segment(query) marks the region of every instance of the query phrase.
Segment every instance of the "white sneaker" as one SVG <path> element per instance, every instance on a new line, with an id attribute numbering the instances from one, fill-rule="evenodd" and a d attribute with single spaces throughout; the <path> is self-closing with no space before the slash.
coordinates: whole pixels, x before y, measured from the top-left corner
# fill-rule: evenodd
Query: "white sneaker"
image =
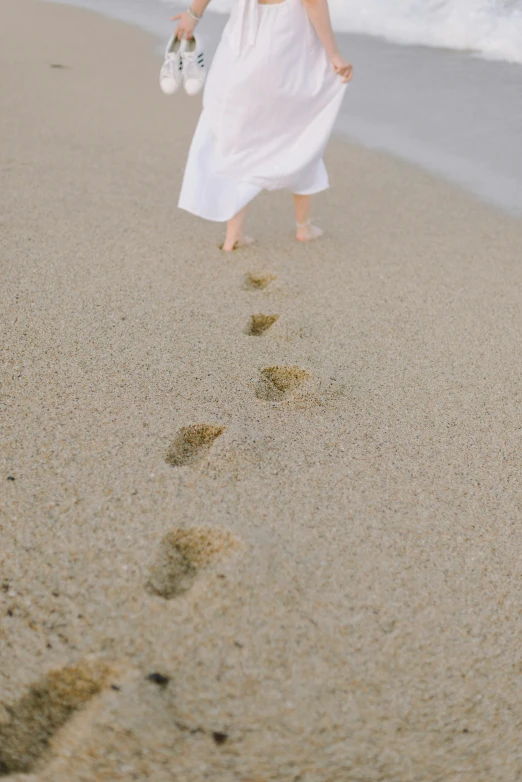
<path id="1" fill-rule="evenodd" d="M 180 41 L 174 34 L 169 41 L 166 48 L 164 63 L 161 68 L 159 81 L 161 89 L 165 95 L 172 95 L 177 92 L 183 80 L 183 67 L 182 54 L 185 42 Z"/>
<path id="2" fill-rule="evenodd" d="M 193 39 L 187 40 L 181 55 L 182 61 L 182 71 L 185 90 L 189 95 L 193 96 L 200 92 L 204 85 L 206 74 L 204 53 L 199 38 L 194 37 Z"/>

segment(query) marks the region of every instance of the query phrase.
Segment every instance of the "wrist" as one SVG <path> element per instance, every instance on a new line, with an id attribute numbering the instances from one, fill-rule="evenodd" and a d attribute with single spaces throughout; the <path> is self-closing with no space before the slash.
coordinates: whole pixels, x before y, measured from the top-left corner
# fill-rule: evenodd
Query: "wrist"
<path id="1" fill-rule="evenodd" d="M 187 10 L 187 12 L 190 17 L 194 22 L 198 23 L 201 19 L 201 15 L 197 13 L 189 6 Z"/>

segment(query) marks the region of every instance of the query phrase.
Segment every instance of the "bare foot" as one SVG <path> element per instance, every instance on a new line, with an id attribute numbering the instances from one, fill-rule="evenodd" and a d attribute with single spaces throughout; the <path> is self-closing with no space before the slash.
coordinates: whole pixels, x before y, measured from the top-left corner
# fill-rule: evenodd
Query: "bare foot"
<path id="1" fill-rule="evenodd" d="M 309 223 L 302 225 L 298 225 L 297 230 L 296 237 L 298 241 L 304 242 L 308 242 L 316 240 L 324 235 L 324 231 L 317 226 L 311 223 Z"/>
<path id="2" fill-rule="evenodd" d="M 247 237 L 242 237 L 233 241 L 231 240 L 225 240 L 224 244 L 220 246 L 220 249 L 226 252 L 231 252 L 250 245 L 254 243 L 254 239 Z"/>

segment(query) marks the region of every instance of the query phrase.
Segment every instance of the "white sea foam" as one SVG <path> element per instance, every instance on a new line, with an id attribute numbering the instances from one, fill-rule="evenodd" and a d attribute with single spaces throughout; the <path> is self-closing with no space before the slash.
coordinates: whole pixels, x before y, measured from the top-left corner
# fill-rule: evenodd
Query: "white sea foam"
<path id="1" fill-rule="evenodd" d="M 350 32 L 364 33 L 405 44 L 418 44 L 473 52 L 488 58 L 522 64 L 522 0 L 330 0 L 335 29 Z M 211 10 L 228 12 L 235 0 L 212 0 Z"/>

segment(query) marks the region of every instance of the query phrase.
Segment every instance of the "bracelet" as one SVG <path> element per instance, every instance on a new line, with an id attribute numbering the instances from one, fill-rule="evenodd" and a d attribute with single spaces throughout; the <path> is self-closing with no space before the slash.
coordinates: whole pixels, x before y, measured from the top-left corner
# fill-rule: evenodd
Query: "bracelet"
<path id="1" fill-rule="evenodd" d="M 198 22 L 202 19 L 201 15 L 196 14 L 190 7 L 187 10 L 187 12 L 192 19 L 197 22 Z"/>

